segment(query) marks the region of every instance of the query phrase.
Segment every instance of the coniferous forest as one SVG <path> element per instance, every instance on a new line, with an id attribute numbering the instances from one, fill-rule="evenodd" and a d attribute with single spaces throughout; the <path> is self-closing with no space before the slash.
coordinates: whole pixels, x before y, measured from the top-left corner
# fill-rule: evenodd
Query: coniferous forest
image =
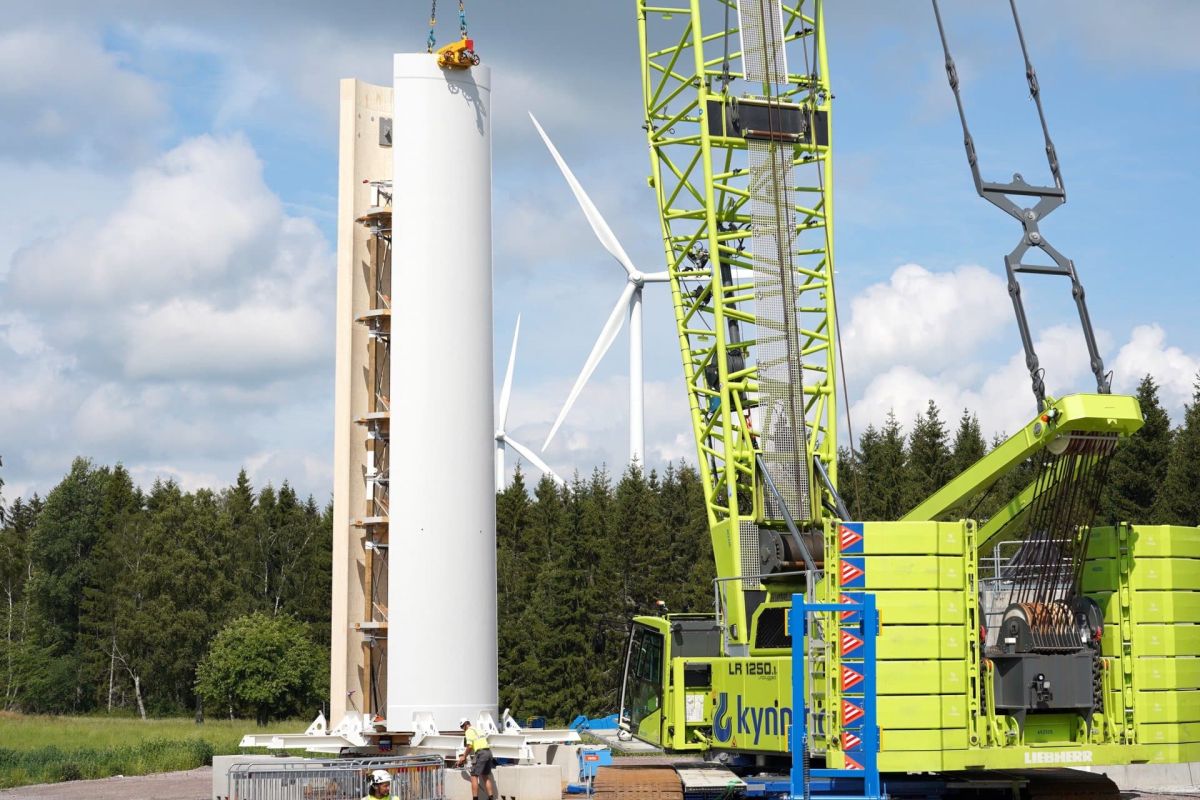
<path id="1" fill-rule="evenodd" d="M 81 458 L 47 495 L 0 501 L 0 709 L 28 712 L 230 715 L 233 704 L 214 704 L 197 691 L 197 673 L 219 632 L 267 618 L 287 620 L 291 645 L 306 637 L 314 663 L 328 664 L 332 508 L 311 498 L 300 498 L 289 485 L 253 487 L 244 472 L 226 489 L 184 492 L 172 481 L 158 481 L 146 491 L 136 486 L 123 466 L 100 466 Z M 561 488 L 545 477 L 532 486 L 520 471 L 497 499 L 500 700 L 519 719 L 538 715 L 562 723 L 578 713 L 599 714 L 615 710 L 627 622 L 633 614 L 653 612 L 661 602 L 670 611 L 711 611 L 714 573 L 701 485 L 695 467 L 682 463 L 645 474 L 636 467 L 615 478 L 602 468 Z M 987 451 L 990 445 L 970 410 L 949 421 L 934 403 L 906 427 L 894 416 L 861 432 L 856 449 L 841 451 L 839 485 L 853 517 L 865 520 L 894 520 Z M 1200 387 L 1174 427 L 1159 401 L 1156 384 L 1147 376 L 1137 389 L 1147 425 L 1118 450 L 1097 522 L 1200 523 Z M 1030 477 L 1026 466 L 961 512 L 983 519 Z M 327 688 L 319 679 L 291 695 L 275 715 L 316 715 Z"/>

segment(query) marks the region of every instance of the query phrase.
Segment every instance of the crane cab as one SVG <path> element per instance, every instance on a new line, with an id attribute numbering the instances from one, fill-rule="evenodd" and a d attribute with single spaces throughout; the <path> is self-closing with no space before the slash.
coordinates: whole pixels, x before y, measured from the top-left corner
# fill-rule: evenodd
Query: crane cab
<path id="1" fill-rule="evenodd" d="M 763 594 L 751 616 L 751 645 L 747 655 L 733 656 L 723 654 L 723 636 L 717 616 L 710 614 L 677 614 L 634 617 L 627 646 L 621 694 L 620 729 L 641 740 L 673 751 L 721 749 L 779 755 L 788 753 L 787 725 L 791 718 L 791 642 L 787 632 L 786 602 Z"/>
<path id="2" fill-rule="evenodd" d="M 621 693 L 620 728 L 642 741 L 674 750 L 700 750 L 709 748 L 715 702 L 714 679 L 719 665 L 730 660 L 722 656 L 722 635 L 716 616 L 711 614 L 673 614 L 665 616 L 642 616 L 634 618 L 627 646 Z"/>

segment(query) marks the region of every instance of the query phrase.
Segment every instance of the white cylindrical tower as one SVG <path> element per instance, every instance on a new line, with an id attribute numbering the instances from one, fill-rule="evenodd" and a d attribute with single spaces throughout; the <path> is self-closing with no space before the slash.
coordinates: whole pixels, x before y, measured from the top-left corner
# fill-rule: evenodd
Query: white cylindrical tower
<path id="1" fill-rule="evenodd" d="M 391 731 L 413 730 L 413 714 L 430 711 L 441 731 L 456 731 L 460 717 L 476 718 L 482 710 L 498 718 L 495 501 L 492 342 L 491 177 L 490 69 L 486 65 L 463 70 L 438 68 L 435 56 L 421 53 L 394 56 L 392 328 L 391 345 L 391 450 L 387 723 Z"/>

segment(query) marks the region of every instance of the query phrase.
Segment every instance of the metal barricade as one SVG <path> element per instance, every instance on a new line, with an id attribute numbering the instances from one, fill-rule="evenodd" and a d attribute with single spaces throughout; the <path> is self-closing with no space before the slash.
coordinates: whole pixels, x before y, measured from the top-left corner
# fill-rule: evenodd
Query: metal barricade
<path id="1" fill-rule="evenodd" d="M 392 777 L 388 798 L 395 800 L 445 800 L 444 762 L 440 756 L 400 756 L 388 758 L 353 758 L 313 759 L 302 762 L 237 764 L 230 769 L 226 797 L 230 800 L 360 800 L 369 795 L 372 772 L 385 769 Z"/>

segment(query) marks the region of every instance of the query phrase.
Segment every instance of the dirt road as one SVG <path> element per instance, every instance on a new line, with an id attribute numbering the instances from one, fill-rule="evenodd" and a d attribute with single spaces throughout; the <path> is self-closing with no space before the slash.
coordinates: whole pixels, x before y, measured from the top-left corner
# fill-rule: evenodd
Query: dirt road
<path id="1" fill-rule="evenodd" d="M 211 797 L 212 767 L 203 767 L 194 770 L 123 778 L 117 777 L 97 780 L 35 785 L 0 791 L 0 800 L 207 800 Z"/>
<path id="2" fill-rule="evenodd" d="M 212 767 L 202 767 L 194 770 L 133 777 L 36 785 L 0 791 L 0 800 L 211 800 Z M 1181 792 L 1181 794 L 1122 792 L 1122 800 L 1197 800 L 1200 795 Z M 654 759 L 636 759 L 640 763 L 649 763 Z"/>

